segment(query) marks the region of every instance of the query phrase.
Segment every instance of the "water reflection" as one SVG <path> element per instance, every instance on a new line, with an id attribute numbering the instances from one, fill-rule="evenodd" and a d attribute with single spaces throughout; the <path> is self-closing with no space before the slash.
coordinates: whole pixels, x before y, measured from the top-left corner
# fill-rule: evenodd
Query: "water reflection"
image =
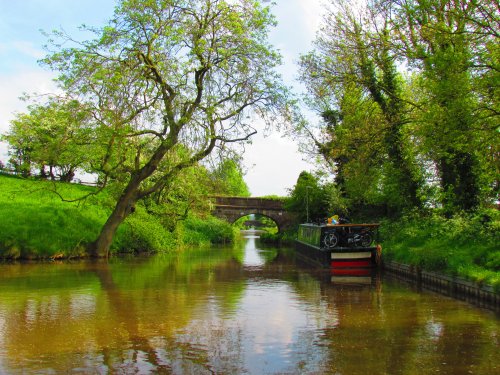
<path id="1" fill-rule="evenodd" d="M 0 264 L 0 373 L 103 373 L 246 374 L 278 373 L 283 374 L 420 374 L 425 373 L 464 374 L 498 374 L 499 320 L 493 314 L 438 295 L 413 291 L 399 281 L 374 274 L 350 276 L 312 268 L 295 257 L 293 249 L 279 249 L 262 246 L 253 235 L 241 247 L 206 249 L 150 258 L 113 259 L 109 262 L 83 262 L 52 264 Z"/>
<path id="2" fill-rule="evenodd" d="M 261 256 L 260 252 L 256 246 L 256 242 L 257 236 L 245 235 L 244 237 L 246 240 L 245 249 L 245 253 L 243 261 L 243 265 L 251 267 L 254 266 L 262 266 L 265 264 L 265 260 L 263 256 Z"/>

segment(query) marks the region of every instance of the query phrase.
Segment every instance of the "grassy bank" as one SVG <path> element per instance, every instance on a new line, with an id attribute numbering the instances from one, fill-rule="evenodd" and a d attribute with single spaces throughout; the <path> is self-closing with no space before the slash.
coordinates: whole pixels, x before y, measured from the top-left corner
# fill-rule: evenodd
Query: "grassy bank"
<path id="1" fill-rule="evenodd" d="M 478 283 L 493 286 L 495 290 L 500 292 L 500 214 L 499 210 L 491 209 L 472 215 L 467 215 L 446 219 L 435 213 L 410 215 L 396 221 L 384 221 L 380 230 L 380 235 L 383 246 L 383 255 L 385 259 L 418 266 L 425 270 L 435 271 L 454 276 L 459 276 Z"/>
<path id="2" fill-rule="evenodd" d="M 36 259 L 85 256 L 85 245 L 96 238 L 111 209 L 113 202 L 107 191 L 75 203 L 64 202 L 52 191 L 57 183 L 57 191 L 67 199 L 81 197 L 95 189 L 87 186 L 22 179 L 10 176 L 0 175 L 0 258 L 9 259 Z M 171 251 L 183 246 L 232 241 L 234 234 L 230 225 L 212 217 L 201 219 L 191 216 L 173 232 L 166 231 L 158 217 L 148 214 L 143 206 L 137 204 L 137 210 L 120 226 L 111 249 L 112 253 L 125 252 L 160 252 Z"/>

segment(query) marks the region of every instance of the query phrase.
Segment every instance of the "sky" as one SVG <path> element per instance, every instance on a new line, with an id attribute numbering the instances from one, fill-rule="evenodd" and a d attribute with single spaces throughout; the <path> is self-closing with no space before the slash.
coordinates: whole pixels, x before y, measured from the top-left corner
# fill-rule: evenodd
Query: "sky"
<path id="1" fill-rule="evenodd" d="M 5 133 L 8 129 L 15 112 L 23 112 L 27 104 L 18 98 L 25 93 L 46 93 L 54 91 L 54 73 L 40 66 L 37 61 L 46 55 L 43 47 L 47 40 L 40 30 L 49 31 L 61 28 L 73 35 L 79 35 L 78 26 L 84 24 L 91 26 L 102 26 L 111 18 L 116 0 L 0 0 L 0 133 Z M 266 136 L 260 131 L 252 140 L 252 144 L 245 147 L 243 158 L 246 173 L 244 178 L 253 196 L 276 195 L 283 196 L 288 195 L 288 190 L 294 186 L 301 171 L 312 171 L 315 167 L 306 161 L 298 151 L 298 144 L 275 131 Z M 274 0 L 273 12 L 277 18 L 278 26 L 270 32 L 270 41 L 282 53 L 284 64 L 280 69 L 286 83 L 299 92 L 301 88 L 297 80 L 298 70 L 296 64 L 301 53 L 305 53 L 312 49 L 311 43 L 319 26 L 322 11 L 321 0 Z M 0 142 L 0 159 L 4 164 L 7 160 L 7 145 Z"/>

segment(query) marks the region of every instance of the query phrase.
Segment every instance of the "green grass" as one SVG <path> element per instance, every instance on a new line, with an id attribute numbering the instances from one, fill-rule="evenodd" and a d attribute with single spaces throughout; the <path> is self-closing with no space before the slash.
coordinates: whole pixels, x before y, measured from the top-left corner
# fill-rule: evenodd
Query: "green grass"
<path id="1" fill-rule="evenodd" d="M 60 257 L 64 258 L 86 256 L 85 245 L 95 240 L 113 205 L 113 200 L 106 191 L 79 202 L 64 202 L 53 191 L 55 186 L 59 193 L 67 199 L 74 199 L 92 192 L 94 188 L 80 185 L 18 178 L 10 176 L 0 175 L 0 259 L 44 259 Z M 234 238 L 230 224 L 224 223 L 212 218 L 204 220 L 192 219 L 172 233 L 165 229 L 158 218 L 147 213 L 144 207 L 138 203 L 136 211 L 120 227 L 115 237 L 111 252 L 165 252 L 174 250 L 185 244 L 193 244 L 230 241 Z"/>
<path id="2" fill-rule="evenodd" d="M 458 216 L 449 220 L 437 214 L 407 216 L 397 221 L 384 221 L 380 229 L 381 239 L 384 247 L 383 252 L 385 259 L 418 266 L 425 270 L 442 272 L 449 275 L 459 276 L 481 284 L 487 284 L 493 286 L 495 290 L 500 291 L 500 214 L 498 210 L 493 209 L 470 215 Z"/>
<path id="3" fill-rule="evenodd" d="M 35 181 L 6 176 L 0 176 L 0 224 L 2 229 L 0 233 L 0 257 L 7 258 L 48 258 L 62 255 L 66 257 L 79 256 L 84 253 L 84 244 L 96 238 L 100 227 L 106 219 L 106 210 L 95 202 L 66 203 L 51 191 L 54 187 L 54 183 L 47 181 Z M 89 193 L 93 188 L 84 186 L 65 184 L 58 184 L 58 188 L 69 200 Z"/>

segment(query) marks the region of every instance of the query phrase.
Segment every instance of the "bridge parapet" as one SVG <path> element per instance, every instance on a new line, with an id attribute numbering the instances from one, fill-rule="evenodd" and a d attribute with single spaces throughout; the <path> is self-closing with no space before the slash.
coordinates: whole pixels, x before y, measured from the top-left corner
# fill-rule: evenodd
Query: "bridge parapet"
<path id="1" fill-rule="evenodd" d="M 263 209 L 284 210 L 283 202 L 279 200 L 262 198 L 254 197 L 238 197 L 218 196 L 214 196 L 215 206 L 225 206 L 244 207 L 249 208 L 251 207 Z"/>

